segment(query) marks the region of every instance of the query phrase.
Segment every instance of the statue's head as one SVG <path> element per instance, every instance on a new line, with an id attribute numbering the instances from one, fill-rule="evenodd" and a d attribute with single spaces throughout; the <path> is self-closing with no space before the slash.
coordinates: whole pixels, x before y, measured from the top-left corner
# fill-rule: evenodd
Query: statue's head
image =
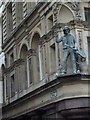
<path id="1" fill-rule="evenodd" d="M 63 30 L 64 34 L 66 34 L 70 33 L 70 28 L 68 26 L 64 26 Z"/>

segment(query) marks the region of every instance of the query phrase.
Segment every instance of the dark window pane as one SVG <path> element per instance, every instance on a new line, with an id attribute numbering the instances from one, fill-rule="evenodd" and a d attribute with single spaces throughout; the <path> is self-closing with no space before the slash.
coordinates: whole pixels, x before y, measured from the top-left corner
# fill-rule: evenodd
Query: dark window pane
<path id="1" fill-rule="evenodd" d="M 84 9 L 85 11 L 85 19 L 87 23 L 90 23 L 90 8 L 86 8 Z"/>

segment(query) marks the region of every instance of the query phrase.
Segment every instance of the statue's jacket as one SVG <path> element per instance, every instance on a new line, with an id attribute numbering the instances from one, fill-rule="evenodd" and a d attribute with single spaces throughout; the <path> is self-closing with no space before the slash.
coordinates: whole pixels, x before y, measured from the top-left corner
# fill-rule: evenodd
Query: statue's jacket
<path id="1" fill-rule="evenodd" d="M 70 34 L 62 36 L 56 40 L 57 43 L 62 42 L 63 48 L 63 49 L 67 49 L 70 48 L 68 49 L 72 48 L 76 48 L 77 46 L 75 38 L 72 34 L 68 33 Z"/>

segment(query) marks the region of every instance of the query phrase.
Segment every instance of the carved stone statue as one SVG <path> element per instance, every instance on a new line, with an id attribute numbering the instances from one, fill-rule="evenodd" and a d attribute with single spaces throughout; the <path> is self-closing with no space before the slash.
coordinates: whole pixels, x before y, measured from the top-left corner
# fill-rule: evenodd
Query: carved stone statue
<path id="1" fill-rule="evenodd" d="M 80 52 L 77 48 L 77 45 L 75 37 L 70 33 L 70 28 L 67 26 L 65 26 L 63 30 L 64 34 L 64 36 L 61 36 L 59 39 L 57 35 L 56 40 L 57 43 L 62 42 L 64 53 L 63 63 L 62 70 L 62 74 L 66 74 L 67 72 L 67 60 L 69 55 L 71 55 L 71 58 L 72 62 L 71 60 L 72 64 L 73 73 L 76 74 L 77 72 L 77 65 L 76 58 L 76 54 L 83 54 L 81 53 Z"/>

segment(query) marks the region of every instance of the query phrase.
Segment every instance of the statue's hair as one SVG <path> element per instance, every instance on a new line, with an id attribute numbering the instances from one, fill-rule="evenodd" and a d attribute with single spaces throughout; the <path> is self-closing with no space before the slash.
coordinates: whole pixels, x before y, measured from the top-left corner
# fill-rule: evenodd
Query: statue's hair
<path id="1" fill-rule="evenodd" d="M 68 29 L 70 33 L 70 28 L 68 26 L 64 26 L 63 31 L 67 30 Z"/>

